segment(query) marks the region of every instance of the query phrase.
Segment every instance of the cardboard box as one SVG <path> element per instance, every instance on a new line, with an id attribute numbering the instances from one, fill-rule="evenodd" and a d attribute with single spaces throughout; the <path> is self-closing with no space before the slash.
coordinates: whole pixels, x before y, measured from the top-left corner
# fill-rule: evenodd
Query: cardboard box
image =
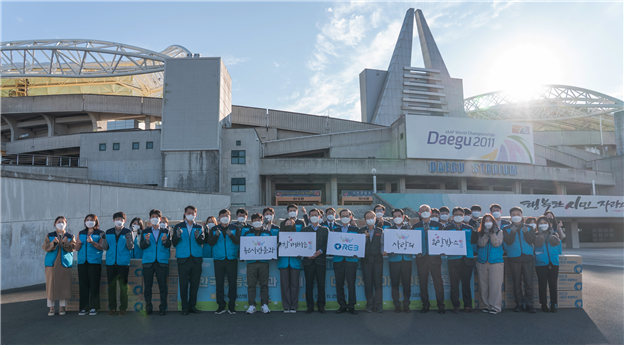
<path id="1" fill-rule="evenodd" d="M 143 295 L 132 295 L 128 294 L 128 304 L 127 311 L 138 311 L 142 310 L 143 306 Z M 109 300 L 108 295 L 100 297 L 100 305 L 102 311 L 109 311 Z M 120 303 L 120 296 L 118 292 L 116 298 L 117 305 L 117 309 L 119 309 Z"/>
<path id="2" fill-rule="evenodd" d="M 128 294 L 137 295 L 141 295 L 143 292 L 143 278 L 141 277 L 128 277 Z"/>
<path id="3" fill-rule="evenodd" d="M 169 276 L 174 277 L 178 277 L 179 275 L 178 270 L 178 266 L 177 259 L 170 259 L 169 262 Z"/>
<path id="4" fill-rule="evenodd" d="M 559 274 L 558 285 L 557 291 L 561 291 L 563 290 L 570 291 L 582 291 L 582 274 L 578 273 L 574 273 L 572 274 Z"/>
<path id="5" fill-rule="evenodd" d="M 582 291 L 558 291 L 558 299 L 557 308 L 583 308 L 583 304 Z M 551 295 L 547 294 L 548 302 L 550 307 L 550 296 Z"/>
<path id="6" fill-rule="evenodd" d="M 577 255 L 559 255 L 559 273 L 582 273 L 582 257 Z"/>

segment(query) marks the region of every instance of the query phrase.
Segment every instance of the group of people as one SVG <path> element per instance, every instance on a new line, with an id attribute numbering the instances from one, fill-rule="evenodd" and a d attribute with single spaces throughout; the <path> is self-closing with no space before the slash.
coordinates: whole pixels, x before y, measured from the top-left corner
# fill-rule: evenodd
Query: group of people
<path id="1" fill-rule="evenodd" d="M 533 296 L 533 267 L 537 272 L 541 309 L 545 312 L 557 312 L 557 286 L 561 241 L 564 237 L 562 225 L 550 210 L 538 217 L 524 217 L 520 206 L 509 209 L 510 221 L 502 219 L 502 206 L 493 203 L 482 217 L 482 209 L 478 204 L 468 208 L 433 208 L 425 204 L 419 207 L 418 221 L 412 225 L 402 209 L 394 209 L 387 220 L 385 207 L 379 204 L 363 215 L 365 226 L 359 227 L 350 209 L 337 211 L 333 208 L 305 210 L 302 206 L 303 219 L 298 219 L 299 207 L 292 203 L 287 207 L 288 217 L 276 225 L 274 208 L 266 207 L 261 214 L 253 214 L 248 223 L 248 212 L 242 208 L 236 210 L 235 221 L 228 209 L 222 209 L 217 217 L 209 216 L 203 225 L 197 222 L 197 209 L 191 205 L 184 208 L 184 220 L 171 228 L 159 209 L 150 210 L 146 227 L 138 216 L 131 220 L 130 229 L 125 227 L 126 215 L 120 211 L 113 215 L 114 228 L 102 231 L 96 214 L 88 214 L 84 220 L 84 229 L 75 236 L 67 232 L 67 220 L 61 215 L 54 220 L 56 231 L 48 233 L 44 243 L 46 288 L 50 317 L 55 315 L 55 301 L 59 301 L 59 316 L 66 313 L 66 302 L 71 296 L 71 269 L 76 251 L 79 283 L 79 315 L 96 315 L 100 307 L 100 284 L 103 251 L 106 251 L 106 272 L 108 283 L 109 315 L 125 315 L 128 304 L 127 285 L 131 259 L 142 259 L 144 285 L 145 315 L 153 314 L 152 288 L 155 277 L 160 291 L 159 315 L 166 315 L 168 290 L 167 281 L 171 246 L 175 247 L 179 279 L 182 315 L 203 312 L 196 307 L 203 258 L 213 258 L 216 282 L 217 314 L 236 314 L 237 282 L 240 242 L 242 236 L 279 236 L 279 232 L 312 232 L 316 234 L 316 252 L 310 257 L 278 257 L 282 305 L 285 313 L 296 313 L 298 306 L 299 276 L 302 266 L 305 273 L 307 314 L 314 312 L 325 313 L 325 288 L 328 232 L 358 233 L 366 235 L 365 254 L 364 258 L 333 256 L 338 309 L 335 313 L 357 314 L 355 285 L 357 266 L 361 265 L 366 297 L 366 312 L 382 312 L 383 257 L 388 257 L 394 313 L 409 313 L 413 260 L 417 268 L 423 314 L 430 310 L 428 283 L 430 277 L 433 282 L 438 313 L 445 314 L 444 293 L 441 269 L 443 256 L 447 257 L 451 291 L 450 298 L 455 315 L 460 312 L 460 283 L 464 313 L 479 313 L 472 307 L 471 278 L 476 265 L 485 313 L 496 314 L 502 311 L 502 286 L 504 279 L 503 254 L 507 255 L 512 276 L 516 312 L 536 313 Z M 269 264 L 267 260 L 247 260 L 248 314 L 256 313 L 256 286 L 260 285 L 260 311 L 269 314 L 268 301 Z M 467 244 L 466 255 L 430 255 L 426 243 L 430 230 L 450 230 L 465 231 Z M 417 255 L 386 253 L 384 249 L 384 229 L 422 230 L 423 250 Z M 228 304 L 225 300 L 224 285 L 226 276 L 228 281 Z M 318 298 L 314 302 L 314 285 L 316 281 Z M 550 308 L 547 299 L 547 285 L 550 290 Z M 117 283 L 119 287 L 119 308 L 117 302 Z M 399 290 L 401 284 L 403 291 L 402 303 Z M 346 279 L 348 296 L 344 296 Z"/>

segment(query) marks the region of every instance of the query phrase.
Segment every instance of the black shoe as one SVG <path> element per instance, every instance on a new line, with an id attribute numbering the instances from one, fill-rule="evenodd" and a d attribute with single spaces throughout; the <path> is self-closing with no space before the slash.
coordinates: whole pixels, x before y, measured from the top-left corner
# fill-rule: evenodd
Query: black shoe
<path id="1" fill-rule="evenodd" d="M 324 308 L 325 307 L 320 307 L 319 306 L 318 311 L 320 314 L 325 314 L 326 312 Z"/>
<path id="2" fill-rule="evenodd" d="M 557 309 L 556 305 L 552 305 L 550 309 L 551 312 L 553 313 L 557 313 Z"/>
<path id="3" fill-rule="evenodd" d="M 441 314 L 445 314 L 446 312 L 444 308 L 442 308 L 438 310 L 438 313 Z"/>
<path id="4" fill-rule="evenodd" d="M 348 310 L 350 314 L 358 314 L 358 311 L 353 308 L 349 308 Z"/>
<path id="5" fill-rule="evenodd" d="M 312 308 L 308 308 L 305 313 L 308 314 L 312 313 L 313 311 L 314 313 L 314 309 Z"/>
<path id="6" fill-rule="evenodd" d="M 163 316 L 166 315 L 166 312 L 162 310 L 160 311 L 159 312 L 159 316 Z"/>
<path id="7" fill-rule="evenodd" d="M 145 314 L 146 312 L 146 315 L 150 315 L 154 312 L 151 310 L 146 310 Z"/>
<path id="8" fill-rule="evenodd" d="M 182 311 L 182 315 L 185 316 L 189 315 L 188 314 L 188 311 Z"/>
<path id="9" fill-rule="evenodd" d="M 342 307 L 338 309 L 335 313 L 337 314 L 341 314 L 347 311 L 347 308 L 346 307 Z"/>
<path id="10" fill-rule="evenodd" d="M 399 307 L 395 307 L 394 312 L 397 313 L 401 313 L 401 308 Z"/>
<path id="11" fill-rule="evenodd" d="M 383 314 L 383 309 L 379 309 L 377 310 L 376 311 L 376 312 L 381 314 L 382 312 Z"/>
<path id="12" fill-rule="evenodd" d="M 367 313 L 372 313 L 373 311 L 374 310 L 370 308 L 366 308 L 365 311 Z"/>
<path id="13" fill-rule="evenodd" d="M 419 311 L 422 313 L 426 313 L 430 310 L 429 309 L 428 307 L 424 307 Z"/>
<path id="14" fill-rule="evenodd" d="M 454 314 L 459 314 L 459 307 L 453 307 L 452 311 L 453 311 Z"/>
<path id="15" fill-rule="evenodd" d="M 550 312 L 550 310 L 547 305 L 542 305 L 541 308 L 542 312 Z"/>
<path id="16" fill-rule="evenodd" d="M 411 311 L 411 309 L 407 306 L 406 305 L 403 309 L 404 312 L 406 313 L 410 313 Z"/>
<path id="17" fill-rule="evenodd" d="M 528 313 L 536 313 L 536 309 L 535 311 L 534 307 L 527 307 L 526 310 Z"/>
<path id="18" fill-rule="evenodd" d="M 189 312 L 199 314 L 203 312 L 195 307 L 191 307 L 189 310 Z"/>
<path id="19" fill-rule="evenodd" d="M 522 305 L 518 305 L 512 310 L 515 312 L 521 312 L 523 311 L 523 307 Z"/>

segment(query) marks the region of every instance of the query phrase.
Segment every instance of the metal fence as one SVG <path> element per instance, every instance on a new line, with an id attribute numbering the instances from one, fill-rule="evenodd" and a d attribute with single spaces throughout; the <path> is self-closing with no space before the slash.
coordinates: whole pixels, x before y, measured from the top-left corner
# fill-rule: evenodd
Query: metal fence
<path id="1" fill-rule="evenodd" d="M 18 155 L 8 155 L 2 156 L 2 164 L 4 165 L 8 164 L 19 165 L 47 166 L 68 167 L 87 167 L 87 159 L 71 156 L 58 156 L 36 155 L 20 154 Z"/>

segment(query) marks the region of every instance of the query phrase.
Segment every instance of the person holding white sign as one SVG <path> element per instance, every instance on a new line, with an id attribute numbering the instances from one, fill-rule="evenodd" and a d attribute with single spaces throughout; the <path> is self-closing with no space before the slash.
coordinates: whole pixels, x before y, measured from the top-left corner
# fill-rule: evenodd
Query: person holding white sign
<path id="1" fill-rule="evenodd" d="M 464 223 L 465 212 L 463 208 L 459 207 L 455 207 L 452 212 L 453 216 L 453 222 L 449 223 L 443 230 L 465 231 L 465 237 L 464 242 L 466 246 L 466 255 L 447 255 L 448 266 L 451 289 L 450 290 L 450 298 L 453 305 L 453 313 L 459 314 L 460 305 L 459 298 L 459 286 L 461 281 L 462 291 L 462 298 L 464 306 L 464 312 L 474 314 L 479 313 L 472 308 L 471 281 L 474 265 L 474 252 L 471 244 L 476 244 L 478 237 L 478 233 L 474 232 L 471 226 Z"/>
<path id="2" fill-rule="evenodd" d="M 311 224 L 301 229 L 301 232 L 312 232 L 316 233 L 316 247 L 318 250 L 310 257 L 304 257 L 303 261 L 306 281 L 306 299 L 307 307 L 306 314 L 311 314 L 314 310 L 314 298 L 313 289 L 314 281 L 316 278 L 318 296 L 317 303 L 318 313 L 325 314 L 325 288 L 326 266 L 326 256 L 328 233 L 327 227 L 319 225 L 320 219 L 320 211 L 315 208 L 310 210 L 309 217 Z"/>
<path id="3" fill-rule="evenodd" d="M 360 233 L 364 233 L 366 237 L 365 253 L 365 257 L 361 259 L 361 265 L 364 284 L 367 303 L 365 312 L 370 313 L 374 310 L 379 313 L 383 313 L 383 305 L 382 298 L 383 292 L 382 288 L 383 268 L 383 257 L 382 253 L 383 247 L 383 237 L 382 239 L 383 228 L 376 226 L 376 214 L 372 211 L 368 211 L 363 215 L 366 222 L 366 226 L 361 228 Z"/>
<path id="4" fill-rule="evenodd" d="M 442 225 L 438 222 L 432 219 L 432 210 L 429 205 L 424 204 L 419 207 L 419 212 L 421 219 L 418 223 L 413 226 L 413 229 L 422 231 L 422 254 L 416 255 L 415 261 L 417 268 L 422 305 L 421 313 L 428 313 L 430 306 L 428 288 L 428 280 L 430 274 L 433 281 L 437 304 L 439 314 L 445 314 L 444 293 L 443 281 L 441 274 L 441 267 L 442 261 L 440 255 L 429 255 L 427 242 L 429 230 L 438 230 L 442 229 Z"/>
<path id="5" fill-rule="evenodd" d="M 334 255 L 333 258 L 333 266 L 335 274 L 337 301 L 340 307 L 335 313 L 340 314 L 346 311 L 350 312 L 352 314 L 359 314 L 355 308 L 356 299 L 355 284 L 358 261 L 358 257 L 346 257 Z M 353 216 L 352 212 L 348 209 L 344 209 L 340 211 L 341 225 L 337 225 L 332 232 L 345 233 L 359 233 L 360 229 L 350 224 Z M 348 298 L 349 302 L 347 303 L 345 299 L 344 284 L 346 278 L 348 290 L 349 291 Z"/>
<path id="6" fill-rule="evenodd" d="M 280 282 L 282 305 L 284 309 L 284 313 L 296 313 L 298 305 L 299 285 L 299 280 L 301 264 L 301 261 L 299 257 L 280 257 L 278 259 L 278 268 L 280 272 Z M 295 226 L 295 219 L 290 217 L 286 219 L 285 218 L 283 226 L 279 231 L 282 232 L 297 232 Z"/>
<path id="7" fill-rule="evenodd" d="M 256 286 L 259 282 L 261 290 L 260 294 L 261 298 L 261 306 L 262 312 L 266 314 L 270 313 L 268 306 L 268 289 L 269 267 L 269 260 L 247 260 L 247 281 L 248 301 L 249 307 L 246 313 L 248 314 L 252 314 L 256 312 Z M 258 213 L 251 215 L 252 224 L 252 228 L 246 232 L 243 236 L 271 236 L 270 231 L 263 228 L 263 216 Z"/>
<path id="8" fill-rule="evenodd" d="M 411 289 L 412 255 L 404 254 L 397 254 L 391 253 L 388 257 L 393 301 L 395 308 L 395 313 L 401 313 L 401 307 L 399 287 L 399 280 L 403 285 L 403 309 L 405 313 L 411 312 L 409 307 L 410 303 Z M 392 213 L 393 219 L 393 225 L 389 228 L 396 229 L 411 229 L 411 225 L 404 223 L 404 212 L 400 209 L 394 209 Z M 385 251 L 384 256 L 388 255 Z"/>

